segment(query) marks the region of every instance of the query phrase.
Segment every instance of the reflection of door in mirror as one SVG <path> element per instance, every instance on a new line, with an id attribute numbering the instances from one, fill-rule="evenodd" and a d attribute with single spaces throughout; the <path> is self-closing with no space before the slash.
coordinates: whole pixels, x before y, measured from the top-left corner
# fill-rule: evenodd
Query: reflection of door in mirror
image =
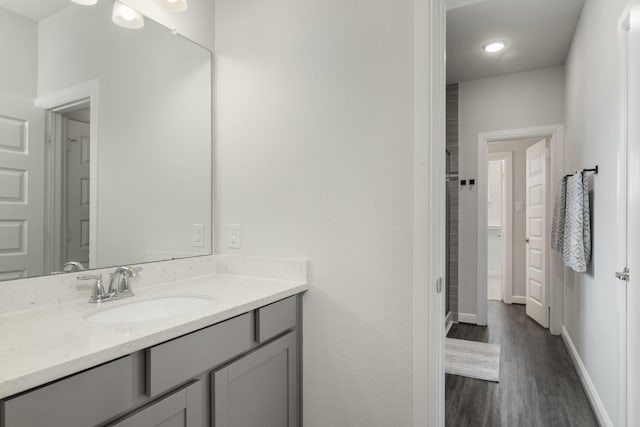
<path id="1" fill-rule="evenodd" d="M 80 121 L 84 113 L 88 119 L 89 111 L 84 109 L 68 113 L 63 116 L 63 120 L 65 131 L 66 147 L 64 172 L 66 172 L 63 182 L 64 208 L 64 220 L 63 225 L 66 229 L 64 234 L 65 240 L 63 262 L 80 262 L 85 268 L 89 268 L 89 210 L 90 202 L 89 179 L 90 127 L 88 120 Z"/>
<path id="2" fill-rule="evenodd" d="M 0 55 L 3 59 L 3 64 L 0 68 L 0 281 L 40 275 L 43 268 L 43 237 L 44 217 L 43 213 L 44 177 L 44 119 L 40 110 L 34 107 L 34 100 L 37 95 L 37 23 L 0 8 Z"/>

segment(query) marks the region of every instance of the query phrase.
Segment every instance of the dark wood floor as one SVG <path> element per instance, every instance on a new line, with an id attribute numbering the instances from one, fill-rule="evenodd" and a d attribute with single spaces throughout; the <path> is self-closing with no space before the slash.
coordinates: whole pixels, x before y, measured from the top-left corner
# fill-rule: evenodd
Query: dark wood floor
<path id="1" fill-rule="evenodd" d="M 598 425 L 581 384 L 560 337 L 554 336 L 526 316 L 524 305 L 506 305 L 500 302 L 489 301 L 488 327 L 460 324 L 454 324 L 447 336 L 454 338 L 501 344 L 501 362 L 500 383 L 494 383 L 446 374 L 446 425 L 458 427 L 465 426 L 506 426 L 510 427 L 535 426 L 567 426 L 586 427 Z"/>

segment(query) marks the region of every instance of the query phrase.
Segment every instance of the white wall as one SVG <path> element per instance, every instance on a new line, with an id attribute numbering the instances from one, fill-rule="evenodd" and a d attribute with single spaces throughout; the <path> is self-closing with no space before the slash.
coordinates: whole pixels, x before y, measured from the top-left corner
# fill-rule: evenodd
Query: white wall
<path id="1" fill-rule="evenodd" d="M 171 35 L 167 29 L 150 21 L 142 30 L 126 30 L 111 23 L 111 2 L 101 2 L 91 8 L 73 5 L 39 23 L 39 95 L 45 95 L 98 78 L 98 190 L 95 196 L 99 207 L 97 242 L 97 258 L 91 265 L 105 266 L 163 259 L 211 252 L 211 150 L 211 59 L 208 52 L 179 36 Z M 192 224 L 205 224 L 205 247 L 192 246 Z"/>
<path id="2" fill-rule="evenodd" d="M 235 252 L 226 248 L 224 226 L 229 223 L 242 224 L 242 253 L 282 257 L 305 257 L 311 260 L 311 288 L 304 299 L 304 425 L 308 427 L 343 426 L 409 426 L 412 419 L 412 300 L 412 224 L 413 39 L 413 2 L 313 0 L 303 2 L 292 0 L 217 0 L 216 7 L 217 100 L 217 175 L 219 232 L 217 246 L 221 252 Z"/>
<path id="3" fill-rule="evenodd" d="M 516 202 L 522 202 L 524 207 L 526 203 L 526 149 L 540 140 L 527 140 L 521 141 L 493 143 L 489 144 L 488 153 L 503 152 L 513 152 L 513 205 L 507 208 L 512 210 L 512 228 L 513 250 L 512 257 L 513 265 L 512 269 L 513 273 L 513 296 L 525 298 L 526 294 L 526 271 L 525 267 L 526 257 L 526 247 L 525 243 L 526 233 L 526 212 L 524 209 L 518 213 L 515 209 Z"/>
<path id="4" fill-rule="evenodd" d="M 41 112 L 34 107 L 37 85 L 37 23 L 0 7 L 0 56 L 3 62 L 0 68 L 0 118 L 4 118 L 0 123 L 2 138 L 0 142 L 0 234 L 4 251 L 0 264 L 0 280 L 37 276 L 43 274 L 44 204 L 44 118 Z M 19 146 L 24 135 L 24 125 L 28 129 L 26 147 L 21 152 L 11 149 Z M 12 201 L 12 197 L 24 197 L 28 205 L 17 204 Z M 26 221 L 22 233 L 14 225 L 16 221 Z M 16 179 L 15 172 L 25 173 L 24 180 Z M 16 249 L 19 244 L 27 251 L 27 256 L 21 255 L 22 250 Z"/>
<path id="5" fill-rule="evenodd" d="M 568 172 L 598 164 L 600 168 L 599 174 L 593 179 L 592 206 L 592 233 L 593 239 L 592 263 L 587 273 L 579 274 L 568 270 L 566 275 L 564 324 L 579 354 L 614 425 L 621 425 L 622 416 L 619 404 L 624 401 L 620 388 L 625 386 L 619 368 L 622 357 L 623 338 L 620 317 L 624 312 L 622 287 L 613 274 L 622 264 L 616 257 L 616 189 L 619 100 L 617 23 L 627 0 L 587 0 L 577 30 L 566 65 L 567 89 L 565 165 Z"/>
<path id="6" fill-rule="evenodd" d="M 564 123 L 564 67 L 554 67 L 492 78 L 463 82 L 459 86 L 459 127 L 460 131 L 459 148 L 459 167 L 461 179 L 477 178 L 478 133 L 559 124 Z M 459 221 L 459 313 L 475 316 L 477 311 L 477 187 L 467 186 L 460 190 Z"/>

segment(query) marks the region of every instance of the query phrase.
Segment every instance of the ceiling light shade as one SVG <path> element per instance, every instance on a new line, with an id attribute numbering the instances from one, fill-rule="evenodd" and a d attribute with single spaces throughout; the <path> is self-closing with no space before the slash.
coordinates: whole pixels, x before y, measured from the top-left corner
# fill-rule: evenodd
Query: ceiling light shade
<path id="1" fill-rule="evenodd" d="M 483 50 L 488 53 L 496 53 L 502 51 L 506 46 L 506 42 L 502 41 L 494 41 L 496 42 L 491 42 L 483 46 Z"/>
<path id="2" fill-rule="evenodd" d="M 116 24 L 122 27 L 129 29 L 141 29 L 144 25 L 144 19 L 143 15 L 127 6 L 115 0 L 112 13 L 112 21 Z"/>
<path id="3" fill-rule="evenodd" d="M 81 5 L 90 6 L 97 4 L 97 0 L 71 0 L 71 2 Z"/>
<path id="4" fill-rule="evenodd" d="M 167 10 L 174 12 L 184 12 L 187 8 L 187 0 L 155 0 L 157 4 Z"/>

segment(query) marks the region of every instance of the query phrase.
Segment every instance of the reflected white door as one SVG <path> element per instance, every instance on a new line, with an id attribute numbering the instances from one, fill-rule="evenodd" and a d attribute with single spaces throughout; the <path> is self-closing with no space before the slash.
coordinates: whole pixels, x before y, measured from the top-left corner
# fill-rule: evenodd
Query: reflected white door
<path id="1" fill-rule="evenodd" d="M 42 274 L 43 264 L 44 214 L 43 198 L 44 194 L 44 143 L 41 112 L 28 105 L 15 105 L 8 109 L 0 102 L 0 281 L 15 279 Z M 11 111 L 14 116 L 3 116 L 1 111 Z"/>
<path id="2" fill-rule="evenodd" d="M 547 251 L 547 186 L 548 176 L 547 160 L 548 152 L 547 143 L 545 139 L 528 148 L 526 152 L 526 233 L 527 237 L 526 246 L 526 314 L 546 328 L 549 328 L 549 313 L 547 295 Z"/>
<path id="3" fill-rule="evenodd" d="M 638 280 L 640 271 L 640 167 L 640 122 L 637 118 L 640 114 L 640 0 L 634 0 L 631 8 L 630 25 L 628 35 L 628 124 L 628 152 L 627 223 L 628 230 L 627 247 L 627 260 L 630 273 L 630 280 L 627 285 L 627 419 L 627 426 L 640 425 L 640 363 L 640 280 Z"/>
<path id="4" fill-rule="evenodd" d="M 66 135 L 67 139 L 66 160 L 66 177 L 65 194 L 66 226 L 67 230 L 66 241 L 66 258 L 64 262 L 72 261 L 79 262 L 89 268 L 89 231 L 90 183 L 89 179 L 90 167 L 90 124 L 72 120 L 66 120 Z"/>

